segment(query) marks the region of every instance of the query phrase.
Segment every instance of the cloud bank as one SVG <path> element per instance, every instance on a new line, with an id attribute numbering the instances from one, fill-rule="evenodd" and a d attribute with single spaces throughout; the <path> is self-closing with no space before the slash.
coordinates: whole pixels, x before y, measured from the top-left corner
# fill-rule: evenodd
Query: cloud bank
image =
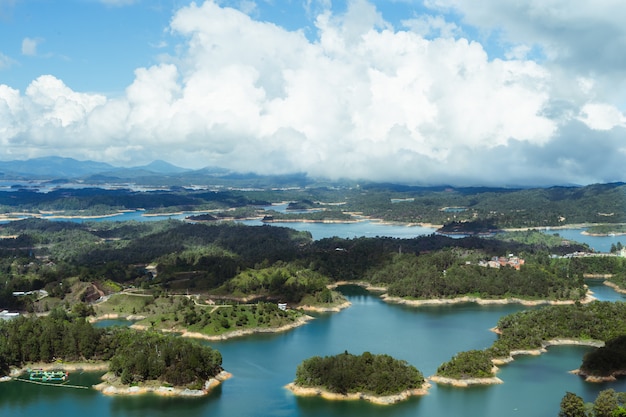
<path id="1" fill-rule="evenodd" d="M 53 154 L 133 166 L 159 158 L 187 167 L 219 166 L 241 171 L 269 174 L 300 172 L 333 179 L 345 178 L 422 184 L 489 185 L 540 185 L 621 181 L 625 157 L 625 118 L 610 84 L 619 85 L 620 57 L 610 57 L 611 49 L 623 51 L 624 31 L 610 10 L 592 11 L 584 25 L 584 10 L 575 12 L 572 4 L 555 17 L 545 1 L 532 1 L 522 10 L 494 0 L 479 11 L 464 0 L 430 0 L 433 11 L 455 10 L 471 25 L 497 31 L 507 43 L 507 58 L 490 58 L 482 44 L 459 35 L 461 29 L 437 15 L 408 19 L 402 29 L 388 24 L 372 3 L 356 0 L 340 15 L 325 11 L 315 17 L 316 37 L 311 41 L 303 31 L 288 31 L 271 23 L 256 20 L 241 12 L 209 1 L 182 8 L 173 15 L 169 29 L 179 44 L 179 55 L 164 57 L 158 65 L 136 69 L 133 83 L 118 97 L 72 91 L 63 81 L 48 74 L 36 78 L 24 92 L 0 84 L 0 159 L 17 159 Z M 595 39 L 588 39 L 589 46 L 578 41 L 581 36 L 605 37 L 618 30 L 622 39 L 607 44 L 606 59 L 595 68 L 585 60 Z M 556 29 L 567 22 L 581 22 L 564 35 Z M 586 35 L 589 25 L 604 25 L 602 34 Z M 530 59 L 529 51 L 540 47 L 542 59 Z"/>

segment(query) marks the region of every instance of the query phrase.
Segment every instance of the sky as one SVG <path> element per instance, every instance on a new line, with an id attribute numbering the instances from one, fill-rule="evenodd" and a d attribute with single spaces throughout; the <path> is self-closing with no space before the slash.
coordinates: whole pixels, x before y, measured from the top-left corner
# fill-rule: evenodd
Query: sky
<path id="1" fill-rule="evenodd" d="M 469 0 L 219 0 L 190 2 L 181 0 L 0 0 L 0 161 L 55 156 L 106 162 L 118 166 L 139 166 L 158 159 L 186 168 L 218 167 L 261 174 L 307 173 L 312 177 L 423 184 L 522 186 L 579 185 L 626 180 L 626 3 L 622 0 L 484 0 L 479 3 Z"/>

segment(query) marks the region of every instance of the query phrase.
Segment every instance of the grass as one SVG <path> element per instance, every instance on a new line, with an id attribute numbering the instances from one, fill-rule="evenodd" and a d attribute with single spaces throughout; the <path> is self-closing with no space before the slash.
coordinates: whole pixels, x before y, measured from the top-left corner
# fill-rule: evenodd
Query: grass
<path id="1" fill-rule="evenodd" d="M 180 295 L 156 297 L 151 295 L 129 294 L 114 294 L 106 301 L 94 306 L 97 315 L 116 314 L 121 316 L 140 315 L 146 317 L 136 322 L 136 324 L 159 330 L 196 332 L 211 336 L 224 334 L 237 330 L 280 327 L 294 322 L 302 313 L 295 311 L 280 311 L 275 303 L 267 303 L 236 305 L 216 305 L 204 304 L 201 300 Z"/>

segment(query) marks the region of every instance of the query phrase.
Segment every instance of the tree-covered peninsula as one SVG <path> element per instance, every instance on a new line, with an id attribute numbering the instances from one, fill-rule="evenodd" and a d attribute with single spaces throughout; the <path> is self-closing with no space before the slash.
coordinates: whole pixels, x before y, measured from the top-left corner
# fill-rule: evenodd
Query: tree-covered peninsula
<path id="1" fill-rule="evenodd" d="M 316 356 L 305 360 L 297 367 L 295 381 L 287 387 L 298 395 L 320 395 L 335 399 L 364 399 L 375 402 L 384 403 L 392 403 L 406 398 L 411 395 L 420 395 L 426 393 L 427 384 L 421 372 L 405 361 L 395 359 L 388 355 L 365 352 L 360 355 L 355 355 L 346 351 L 341 354 L 323 357 Z"/>
<path id="2" fill-rule="evenodd" d="M 417 255 L 411 254 L 397 254 L 377 268 L 372 268 L 366 276 L 366 280 L 376 285 L 386 286 L 388 296 L 415 299 L 445 299 L 467 296 L 490 299 L 518 298 L 532 300 L 583 300 L 586 294 L 582 275 L 570 273 L 568 260 L 552 258 L 544 254 L 530 255 L 525 258 L 509 256 L 492 261 L 484 251 L 463 249 L 458 248 Z"/>
<path id="3" fill-rule="evenodd" d="M 607 341 L 604 346 L 598 348 L 586 354 L 578 371 L 578 374 L 585 377 L 588 381 L 613 381 L 618 376 L 626 375 L 626 334 Z"/>
<path id="4" fill-rule="evenodd" d="M 50 315 L 43 317 L 21 317 L 7 321 L 0 321 L 0 373 L 7 376 L 13 369 L 20 369 L 29 366 L 63 367 L 75 363 L 85 364 L 107 363 L 112 377 L 117 377 L 121 385 L 127 386 L 131 385 L 154 384 L 200 390 L 206 387 L 207 381 L 217 377 L 222 371 L 222 358 L 220 352 L 195 341 L 153 332 L 140 332 L 129 329 L 114 328 L 110 329 L 95 328 L 81 317 L 66 314 L 62 309 L 55 309 Z"/>
<path id="5" fill-rule="evenodd" d="M 605 302 L 595 301 L 588 304 L 555 305 L 517 312 L 503 317 L 499 321 L 495 329 L 499 336 L 492 346 L 476 355 L 464 353 L 458 354 L 449 362 L 442 364 L 437 373 L 448 374 L 452 377 L 469 378 L 482 378 L 485 374 L 486 365 L 485 358 L 489 359 L 492 363 L 505 363 L 518 354 L 540 352 L 552 344 L 582 344 L 599 347 L 606 341 L 617 339 L 608 346 L 620 347 L 623 340 L 619 336 L 626 335 L 626 302 Z M 614 353 L 605 350 L 597 356 L 592 355 L 588 363 L 591 368 L 603 368 L 602 361 L 606 358 L 605 353 L 612 357 Z M 459 373 L 456 369 L 461 369 L 464 373 Z M 617 361 L 614 366 L 619 366 Z"/>

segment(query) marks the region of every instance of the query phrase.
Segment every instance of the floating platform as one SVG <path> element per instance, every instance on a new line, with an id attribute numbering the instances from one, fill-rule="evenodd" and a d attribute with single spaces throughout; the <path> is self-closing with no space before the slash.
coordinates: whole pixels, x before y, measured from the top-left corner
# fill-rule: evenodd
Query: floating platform
<path id="1" fill-rule="evenodd" d="M 65 371 L 59 370 L 53 370 L 47 371 L 40 369 L 35 370 L 28 370 L 29 376 L 29 380 L 34 381 L 48 382 L 55 381 L 65 381 L 69 377 L 69 373 Z"/>

